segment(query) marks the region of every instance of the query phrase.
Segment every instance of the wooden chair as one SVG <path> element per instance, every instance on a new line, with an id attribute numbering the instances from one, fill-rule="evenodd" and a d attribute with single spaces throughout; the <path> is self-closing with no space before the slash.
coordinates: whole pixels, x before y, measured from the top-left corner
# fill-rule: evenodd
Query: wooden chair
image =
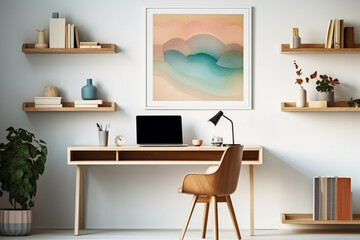
<path id="1" fill-rule="evenodd" d="M 213 204 L 213 209 L 214 239 L 218 240 L 218 223 L 217 202 L 226 202 L 229 210 L 236 233 L 238 239 L 241 239 L 241 235 L 238 226 L 235 214 L 231 200 L 230 194 L 234 193 L 237 187 L 240 172 L 243 150 L 243 146 L 241 145 L 229 147 L 223 154 L 219 166 L 212 166 L 208 168 L 206 172 L 201 174 L 197 173 L 192 174 L 188 174 L 184 177 L 182 186 L 178 190 L 179 193 L 186 193 L 194 195 L 190 209 L 181 234 L 180 240 L 183 240 L 196 203 L 205 203 L 203 221 L 202 238 L 206 237 L 207 222 L 210 202 Z"/>

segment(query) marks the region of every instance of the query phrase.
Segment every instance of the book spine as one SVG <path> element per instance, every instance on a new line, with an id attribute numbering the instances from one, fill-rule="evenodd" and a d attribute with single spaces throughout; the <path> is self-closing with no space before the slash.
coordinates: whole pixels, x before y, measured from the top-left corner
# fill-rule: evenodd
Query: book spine
<path id="1" fill-rule="evenodd" d="M 342 177 L 338 177 L 337 182 L 337 208 L 336 206 L 337 212 L 337 220 L 351 220 L 352 218 L 352 214 L 351 187 L 351 178 Z"/>
<path id="2" fill-rule="evenodd" d="M 345 27 L 344 30 L 344 47 L 347 48 L 353 48 L 355 44 L 354 35 L 354 27 Z"/>
<path id="3" fill-rule="evenodd" d="M 327 179 L 326 177 L 322 177 L 321 180 L 321 187 L 322 191 L 321 198 L 321 220 L 327 220 Z"/>
<path id="4" fill-rule="evenodd" d="M 321 178 L 319 177 L 314 177 L 314 183 L 313 190 L 314 190 L 313 194 L 314 194 L 313 198 L 314 202 L 313 203 L 313 220 L 320 220 L 321 218 Z"/>

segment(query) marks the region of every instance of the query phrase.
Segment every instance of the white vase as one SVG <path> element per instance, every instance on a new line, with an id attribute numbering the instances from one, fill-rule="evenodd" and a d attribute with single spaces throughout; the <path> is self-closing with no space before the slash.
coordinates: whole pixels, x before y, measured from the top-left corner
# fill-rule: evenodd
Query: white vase
<path id="1" fill-rule="evenodd" d="M 301 87 L 301 88 L 297 90 L 296 95 L 296 107 L 306 107 L 306 101 L 307 97 L 306 90 Z"/>

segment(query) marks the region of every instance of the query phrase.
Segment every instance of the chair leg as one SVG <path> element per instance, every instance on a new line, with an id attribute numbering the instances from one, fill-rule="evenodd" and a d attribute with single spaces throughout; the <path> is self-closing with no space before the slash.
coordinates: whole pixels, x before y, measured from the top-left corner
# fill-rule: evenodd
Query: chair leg
<path id="1" fill-rule="evenodd" d="M 190 220 L 195 206 L 198 198 L 199 197 L 198 195 L 194 195 L 193 198 L 190 209 L 188 213 L 187 218 L 180 237 L 180 240 L 183 240 L 184 237 L 189 224 L 189 222 Z"/>
<path id="2" fill-rule="evenodd" d="M 241 235 L 239 229 L 236 217 L 232 203 L 231 198 L 228 194 L 227 196 L 225 196 L 227 204 L 231 217 L 236 233 L 238 239 L 241 239 Z"/>
<path id="3" fill-rule="evenodd" d="M 209 207 L 210 203 L 208 202 L 206 202 L 204 206 L 203 224 L 202 234 L 202 238 L 206 238 L 207 225 L 208 219 Z"/>
<path id="4" fill-rule="evenodd" d="M 218 219 L 217 202 L 217 197 L 215 196 L 211 196 L 211 201 L 213 205 L 213 215 L 214 221 L 213 219 L 214 229 L 214 240 L 218 240 Z"/>

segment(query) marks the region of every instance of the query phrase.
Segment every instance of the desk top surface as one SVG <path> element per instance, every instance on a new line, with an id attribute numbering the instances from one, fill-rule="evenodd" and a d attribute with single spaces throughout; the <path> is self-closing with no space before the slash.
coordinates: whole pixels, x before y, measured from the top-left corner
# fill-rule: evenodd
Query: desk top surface
<path id="1" fill-rule="evenodd" d="M 88 151 L 143 151 L 223 151 L 229 147 L 222 147 L 224 146 L 219 147 L 211 146 L 194 146 L 188 145 L 190 146 L 170 147 L 157 147 L 135 146 L 94 146 L 87 146 L 83 145 L 85 146 L 69 146 L 68 149 L 70 151 L 76 150 L 81 151 L 81 150 Z M 262 146 L 244 146 L 244 150 L 248 151 L 253 150 L 262 150 Z"/>
<path id="2" fill-rule="evenodd" d="M 194 146 L 180 147 L 150 147 L 128 146 L 123 146 L 119 147 L 115 146 L 73 146 L 67 148 L 68 156 L 68 164 L 71 165 L 160 165 L 169 165 L 208 164 L 213 164 L 219 162 L 223 153 L 228 147 L 224 147 L 202 146 L 198 147 Z M 244 146 L 243 159 L 242 164 L 247 165 L 262 165 L 262 146 Z"/>

